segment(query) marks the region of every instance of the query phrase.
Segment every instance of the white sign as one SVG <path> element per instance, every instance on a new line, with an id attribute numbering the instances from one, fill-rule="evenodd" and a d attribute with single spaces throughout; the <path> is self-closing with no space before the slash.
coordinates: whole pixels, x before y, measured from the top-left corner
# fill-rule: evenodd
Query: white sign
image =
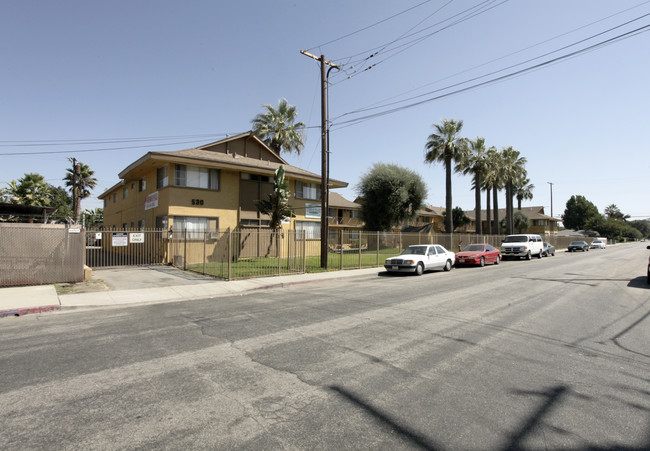
<path id="1" fill-rule="evenodd" d="M 158 207 L 158 193 L 157 191 L 155 192 L 150 194 L 146 196 L 144 209 L 147 210 L 152 209 L 156 207 Z"/>
<path id="2" fill-rule="evenodd" d="M 142 233 L 138 232 L 139 233 L 130 233 L 129 236 L 129 242 L 132 243 L 144 243 L 145 240 L 144 235 L 146 234 Z"/>
<path id="3" fill-rule="evenodd" d="M 78 234 L 82 231 L 81 230 L 80 228 L 69 228 L 68 231 L 68 233 L 73 234 Z"/>
<path id="4" fill-rule="evenodd" d="M 112 246 L 115 247 L 119 247 L 128 246 L 128 234 L 125 232 L 113 232 L 112 235 Z"/>
<path id="5" fill-rule="evenodd" d="M 308 218 L 320 218 L 321 216 L 321 204 L 311 203 L 306 203 L 305 206 L 305 217 Z"/>
<path id="6" fill-rule="evenodd" d="M 95 234 L 95 239 L 97 240 L 101 240 L 102 238 L 102 233 L 100 232 L 96 233 Z"/>

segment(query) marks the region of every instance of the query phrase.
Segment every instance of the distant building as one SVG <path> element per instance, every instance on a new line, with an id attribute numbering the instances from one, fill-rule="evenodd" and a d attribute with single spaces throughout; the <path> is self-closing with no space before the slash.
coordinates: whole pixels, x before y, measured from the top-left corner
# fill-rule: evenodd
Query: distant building
<path id="1" fill-rule="evenodd" d="M 545 214 L 543 206 L 533 206 L 531 207 L 524 207 L 520 210 L 515 209 L 514 212 L 520 212 L 527 217 L 530 223 L 529 229 L 525 232 L 530 233 L 544 235 L 556 235 L 559 229 L 558 224 L 561 221 Z M 468 225 L 456 232 L 476 233 L 476 219 L 475 210 L 469 210 L 464 212 L 471 221 Z M 482 231 L 486 234 L 488 227 L 486 210 L 481 210 Z M 506 216 L 506 210 L 505 209 L 498 209 L 498 213 L 499 221 L 502 221 Z M 490 220 L 494 219 L 492 212 Z"/>

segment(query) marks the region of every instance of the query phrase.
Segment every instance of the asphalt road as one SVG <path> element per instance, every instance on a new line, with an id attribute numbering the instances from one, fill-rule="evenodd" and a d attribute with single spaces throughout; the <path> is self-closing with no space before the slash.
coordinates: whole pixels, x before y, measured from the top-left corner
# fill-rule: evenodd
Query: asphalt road
<path id="1" fill-rule="evenodd" d="M 508 449 L 623 450 L 650 450 L 650 291 L 645 279 L 648 250 L 640 243 L 575 254 L 560 252 L 554 257 L 427 273 L 420 277 L 385 274 L 292 286 L 228 298 L 98 310 L 53 313 L 0 320 L 0 449 L 363 449 L 504 450 Z"/>

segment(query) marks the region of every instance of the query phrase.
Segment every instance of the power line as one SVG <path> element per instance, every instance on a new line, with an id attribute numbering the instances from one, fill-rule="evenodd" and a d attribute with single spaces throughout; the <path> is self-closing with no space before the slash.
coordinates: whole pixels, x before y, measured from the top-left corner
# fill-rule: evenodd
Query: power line
<path id="1" fill-rule="evenodd" d="M 113 147 L 107 148 L 73 150 L 51 151 L 23 152 L 16 152 L 0 153 L 0 156 L 29 156 L 34 155 L 57 154 L 71 154 L 84 153 L 97 152 L 121 150 L 145 148 L 167 146 L 171 145 L 188 144 L 200 142 L 203 144 L 204 140 L 198 141 L 194 140 L 192 141 L 172 142 L 168 143 L 136 146 Z"/>
<path id="2" fill-rule="evenodd" d="M 113 143 L 143 142 L 141 141 L 157 141 L 175 139 L 210 138 L 222 137 L 232 135 L 237 133 L 213 133 L 209 134 L 177 135 L 166 136 L 119 138 L 76 139 L 52 140 L 0 140 L 0 147 L 46 146 L 77 145 L 108 144 Z"/>
<path id="3" fill-rule="evenodd" d="M 482 82 L 444 94 L 380 112 L 364 116 L 333 124 L 333 127 L 342 128 L 343 125 L 355 125 L 366 120 L 390 114 L 457 94 L 465 92 L 492 84 L 530 72 L 544 67 L 582 54 L 616 42 L 617 41 L 629 38 L 650 30 L 650 24 L 649 24 L 587 47 L 537 64 L 523 69 Z M 338 117 L 340 118 L 344 116 L 352 113 L 347 113 Z M 441 88 L 444 90 L 449 88 Z"/>
<path id="4" fill-rule="evenodd" d="M 650 12 L 636 18 L 588 37 L 554 50 L 516 64 L 511 65 L 501 69 L 466 80 L 415 96 L 397 101 L 388 103 L 381 105 L 363 108 L 344 114 L 334 119 L 337 119 L 349 115 L 382 108 L 420 98 L 434 93 L 443 91 L 481 79 L 525 64 L 542 58 L 580 44 L 592 39 L 598 37 L 642 19 L 650 15 Z"/>

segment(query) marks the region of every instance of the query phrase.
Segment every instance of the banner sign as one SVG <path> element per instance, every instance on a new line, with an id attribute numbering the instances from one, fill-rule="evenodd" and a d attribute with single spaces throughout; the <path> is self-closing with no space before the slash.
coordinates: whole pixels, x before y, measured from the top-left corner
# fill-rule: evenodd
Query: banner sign
<path id="1" fill-rule="evenodd" d="M 155 192 L 150 194 L 146 196 L 144 209 L 147 210 L 152 209 L 156 207 L 158 207 L 158 193 L 157 191 Z"/>
<path id="2" fill-rule="evenodd" d="M 120 247 L 127 246 L 128 244 L 128 234 L 125 232 L 113 232 L 112 235 L 112 246 L 115 247 Z"/>

